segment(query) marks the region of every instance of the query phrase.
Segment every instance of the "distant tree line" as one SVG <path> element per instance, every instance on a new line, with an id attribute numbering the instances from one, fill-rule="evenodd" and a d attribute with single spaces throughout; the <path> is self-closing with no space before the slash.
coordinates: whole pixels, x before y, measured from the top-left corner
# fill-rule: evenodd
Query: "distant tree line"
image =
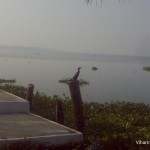
<path id="1" fill-rule="evenodd" d="M 101 5 L 102 7 L 102 5 L 105 0 L 94 0 L 96 3 L 97 6 L 98 1 L 100 1 Z M 86 0 L 87 4 L 89 4 L 93 2 L 93 0 L 87 0 Z M 125 0 L 118 0 L 119 3 L 123 2 L 123 4 Z M 132 0 L 128 0 L 130 2 Z M 126 0 L 126 1 L 127 1 L 127 0 Z"/>

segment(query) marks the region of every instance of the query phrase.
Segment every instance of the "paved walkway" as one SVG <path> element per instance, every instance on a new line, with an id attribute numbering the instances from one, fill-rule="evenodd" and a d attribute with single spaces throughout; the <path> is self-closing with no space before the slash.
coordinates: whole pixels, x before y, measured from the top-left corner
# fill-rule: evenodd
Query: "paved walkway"
<path id="1" fill-rule="evenodd" d="M 71 129 L 67 127 L 41 117 L 34 114 L 29 113 L 28 111 L 24 113 L 18 113 L 18 109 L 19 110 L 25 106 L 25 107 L 29 107 L 29 105 L 19 105 L 20 103 L 23 104 L 25 101 L 25 104 L 28 103 L 26 100 L 20 98 L 1 90 L 0 91 L 0 107 L 1 111 L 0 118 L 0 143 L 5 142 L 13 141 L 16 142 L 16 140 L 21 140 L 28 139 L 33 140 L 39 142 L 48 142 L 55 145 L 66 144 L 72 142 L 78 142 L 83 140 L 83 134 L 75 130 Z M 12 108 L 13 112 L 10 111 Z M 6 109 L 11 109 L 9 110 Z"/>
<path id="2" fill-rule="evenodd" d="M 27 101 L 26 100 L 14 95 L 2 90 L 0 90 L 0 114 L 16 113 L 29 113 L 29 102 Z"/>
<path id="3" fill-rule="evenodd" d="M 4 115 L 0 115 L 0 137 L 1 139 L 16 138 L 22 138 L 38 136 L 44 136 L 55 135 L 66 134 L 70 134 L 77 133 L 74 131 L 69 129 L 62 126 L 58 124 L 40 117 L 32 114 L 8 114 Z"/>
<path id="4" fill-rule="evenodd" d="M 27 101 L 23 99 L 14 95 L 2 90 L 0 90 L 0 102 L 22 102 Z"/>

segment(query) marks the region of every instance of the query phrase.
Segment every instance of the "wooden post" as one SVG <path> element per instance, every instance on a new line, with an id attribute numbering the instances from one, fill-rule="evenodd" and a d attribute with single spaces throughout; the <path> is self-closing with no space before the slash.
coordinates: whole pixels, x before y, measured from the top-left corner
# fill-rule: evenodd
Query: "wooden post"
<path id="1" fill-rule="evenodd" d="M 64 112 L 62 102 L 61 100 L 57 99 L 56 102 L 56 121 L 61 124 L 64 124 Z"/>
<path id="2" fill-rule="evenodd" d="M 76 129 L 81 132 L 84 133 L 84 117 L 83 110 L 83 106 L 80 90 L 79 83 L 78 79 L 77 81 L 72 80 L 68 82 L 71 96 L 73 104 L 74 119 L 75 121 Z"/>
<path id="3" fill-rule="evenodd" d="M 28 84 L 28 87 L 26 96 L 26 100 L 28 100 L 30 105 L 30 109 L 31 111 L 32 101 L 33 93 L 34 89 L 34 85 L 32 84 Z"/>

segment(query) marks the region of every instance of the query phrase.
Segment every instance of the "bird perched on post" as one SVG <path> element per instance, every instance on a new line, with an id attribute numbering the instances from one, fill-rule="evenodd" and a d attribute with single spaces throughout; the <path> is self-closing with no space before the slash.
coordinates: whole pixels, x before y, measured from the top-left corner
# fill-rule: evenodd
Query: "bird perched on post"
<path id="1" fill-rule="evenodd" d="M 76 81 L 78 79 L 80 72 L 81 67 L 78 67 L 78 71 L 76 73 L 73 77 L 72 79 L 71 77 L 71 80 L 75 80 Z"/>

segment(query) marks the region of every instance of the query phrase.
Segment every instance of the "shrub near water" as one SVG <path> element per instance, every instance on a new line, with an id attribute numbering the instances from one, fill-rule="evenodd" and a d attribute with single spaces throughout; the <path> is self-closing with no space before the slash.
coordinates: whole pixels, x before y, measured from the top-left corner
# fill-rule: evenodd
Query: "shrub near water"
<path id="1" fill-rule="evenodd" d="M 126 149 L 128 150 L 149 149 L 150 145 L 140 145 L 136 144 L 136 140 L 150 140 L 150 106 L 143 103 L 136 103 L 121 101 L 116 101 L 118 102 L 113 102 L 101 104 L 97 102 L 83 102 L 84 109 L 85 121 L 85 131 L 86 147 L 92 147 L 99 144 L 99 148 L 109 150 Z M 61 99 L 63 102 L 65 118 L 65 125 L 69 127 L 74 128 L 72 108 L 72 103 L 69 99 L 64 96 L 64 98 L 60 98 L 57 96 L 50 97 L 42 93 L 37 92 L 33 98 L 32 112 L 54 121 L 56 121 L 55 112 L 56 99 Z M 21 86 L 11 85 L 7 85 L 0 87 L 12 93 L 24 98 L 24 93 L 26 93 L 26 89 Z"/>
<path id="2" fill-rule="evenodd" d="M 120 145 L 125 148 L 126 146 L 126 149 L 134 149 L 136 147 L 141 147 L 138 145 L 136 145 L 136 140 L 142 139 L 143 140 L 149 140 L 150 138 L 150 109 L 149 105 L 146 105 L 142 103 L 121 102 L 107 103 L 103 104 L 95 103 L 87 104 L 92 108 L 90 112 L 90 108 L 87 108 L 86 113 L 86 131 L 87 137 L 91 140 L 95 140 L 99 139 L 99 140 L 105 148 L 106 149 L 111 149 L 113 146 L 115 150 Z M 133 146 L 134 148 L 130 148 Z M 147 147 L 149 146 L 148 144 Z"/>

